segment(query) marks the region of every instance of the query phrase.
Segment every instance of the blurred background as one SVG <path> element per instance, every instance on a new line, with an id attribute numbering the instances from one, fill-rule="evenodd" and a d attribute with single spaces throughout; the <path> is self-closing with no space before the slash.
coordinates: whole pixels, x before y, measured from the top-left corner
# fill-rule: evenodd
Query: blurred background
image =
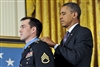
<path id="1" fill-rule="evenodd" d="M 59 44 L 65 33 L 66 29 L 62 28 L 62 27 L 59 20 L 59 12 L 62 5 L 67 2 L 74 2 L 78 4 L 81 8 L 82 12 L 80 20 L 80 24 L 83 26 L 87 27 L 91 30 L 93 38 L 93 42 L 94 44 L 92 57 L 91 62 L 91 67 L 100 67 L 100 0 L 0 0 L 0 67 L 4 67 L 11 66 L 9 67 L 15 66 L 13 67 L 18 67 L 21 54 L 23 50 L 25 43 L 19 40 L 19 33 L 20 23 L 20 19 L 25 16 L 29 16 L 34 17 L 38 19 L 42 22 L 43 26 L 43 30 L 40 37 L 48 36 L 49 37 L 55 42 Z M 54 52 L 53 48 L 52 51 Z"/>

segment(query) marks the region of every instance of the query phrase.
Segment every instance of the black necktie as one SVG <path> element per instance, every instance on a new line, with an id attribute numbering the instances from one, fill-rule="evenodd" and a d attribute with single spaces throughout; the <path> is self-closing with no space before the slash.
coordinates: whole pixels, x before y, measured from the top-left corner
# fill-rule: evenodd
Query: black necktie
<path id="1" fill-rule="evenodd" d="M 63 45 L 65 43 L 69 35 L 69 34 L 68 30 L 65 35 L 63 41 Z"/>

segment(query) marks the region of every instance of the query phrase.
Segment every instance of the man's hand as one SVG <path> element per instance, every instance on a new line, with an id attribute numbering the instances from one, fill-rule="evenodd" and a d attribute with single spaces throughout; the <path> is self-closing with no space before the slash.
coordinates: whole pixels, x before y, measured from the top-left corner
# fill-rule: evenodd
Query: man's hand
<path id="1" fill-rule="evenodd" d="M 47 43 L 50 47 L 54 47 L 56 44 L 48 37 L 42 37 L 41 40 Z"/>

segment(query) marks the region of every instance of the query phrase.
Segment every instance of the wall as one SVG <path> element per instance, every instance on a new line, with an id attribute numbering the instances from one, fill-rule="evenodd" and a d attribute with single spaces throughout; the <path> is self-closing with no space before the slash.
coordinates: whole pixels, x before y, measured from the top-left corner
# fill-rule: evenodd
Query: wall
<path id="1" fill-rule="evenodd" d="M 25 0 L 0 0 L 0 36 L 19 36 L 19 30 L 18 32 L 20 25 L 20 19 L 25 16 Z"/>

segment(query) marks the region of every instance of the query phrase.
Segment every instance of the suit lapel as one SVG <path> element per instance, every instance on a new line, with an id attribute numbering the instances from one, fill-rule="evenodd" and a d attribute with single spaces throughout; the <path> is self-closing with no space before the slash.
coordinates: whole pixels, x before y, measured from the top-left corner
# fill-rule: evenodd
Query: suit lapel
<path id="1" fill-rule="evenodd" d="M 77 31 L 79 29 L 80 25 L 78 25 L 80 24 L 76 25 L 74 29 L 73 29 L 69 35 L 65 44 L 66 46 L 70 40 L 74 35 Z"/>

